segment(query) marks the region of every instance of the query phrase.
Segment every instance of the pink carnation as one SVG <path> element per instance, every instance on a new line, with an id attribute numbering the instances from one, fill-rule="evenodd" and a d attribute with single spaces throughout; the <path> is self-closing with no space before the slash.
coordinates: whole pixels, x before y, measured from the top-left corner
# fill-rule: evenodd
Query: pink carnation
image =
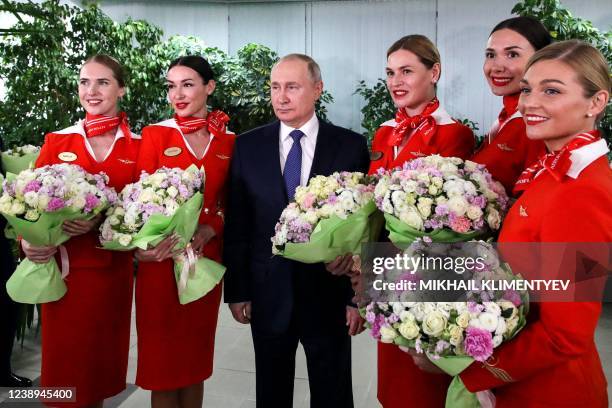
<path id="1" fill-rule="evenodd" d="M 457 232 L 464 233 L 470 230 L 471 226 L 471 223 L 469 219 L 465 217 L 461 216 L 459 217 L 452 217 L 451 216 L 450 225 L 453 230 Z"/>
<path id="2" fill-rule="evenodd" d="M 464 342 L 464 346 L 465 352 L 476 360 L 482 362 L 486 361 L 493 353 L 493 345 L 491 333 L 489 331 L 469 326 L 466 330 L 466 336 Z"/>

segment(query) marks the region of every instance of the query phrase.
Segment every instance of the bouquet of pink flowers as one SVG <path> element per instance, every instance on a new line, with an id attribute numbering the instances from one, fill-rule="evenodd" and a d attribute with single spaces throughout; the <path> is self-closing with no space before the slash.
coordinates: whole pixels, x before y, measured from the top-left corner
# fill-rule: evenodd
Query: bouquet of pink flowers
<path id="1" fill-rule="evenodd" d="M 415 290 L 398 291 L 376 294 L 361 312 L 372 337 L 379 341 L 414 350 L 418 353 L 424 353 L 436 365 L 450 375 L 456 376 L 475 361 L 484 362 L 492 356 L 494 349 L 512 338 L 525 326 L 528 309 L 528 292 L 519 292 L 511 289 L 501 290 L 492 290 L 495 286 L 494 281 L 513 281 L 518 279 L 507 264 L 500 262 L 497 252 L 490 244 L 483 242 L 470 242 L 462 245 L 432 244 L 417 240 L 404 253 L 412 257 L 421 256 L 449 259 L 458 257 L 484 260 L 481 265 L 472 269 L 467 274 L 449 271 L 457 280 L 450 277 L 455 283 L 465 282 L 464 301 L 436 301 L 437 294 Z M 459 379 L 455 379 L 448 390 L 451 401 L 465 400 L 465 406 L 476 406 L 477 396 L 466 391 Z M 439 270 L 418 270 L 409 279 L 417 282 L 444 277 Z M 386 275 L 384 280 L 397 282 L 406 278 L 406 272 L 399 270 Z"/>
<path id="2" fill-rule="evenodd" d="M 383 211 L 392 242 L 405 246 L 417 238 L 427 236 L 437 242 L 458 242 L 470 240 L 491 230 L 498 230 L 508 205 L 508 198 L 502 185 L 494 180 L 483 165 L 453 157 L 448 158 L 437 155 L 432 155 L 406 162 L 402 168 L 380 172 L 374 194 L 377 207 Z"/>
<path id="3" fill-rule="evenodd" d="M 376 207 L 373 201 L 374 192 L 373 178 L 358 172 L 336 172 L 329 176 L 317 176 L 311 179 L 306 187 L 301 186 L 296 189 L 294 200 L 283 211 L 275 229 L 275 234 L 272 238 L 272 253 L 305 263 L 329 262 L 341 255 L 360 252 L 361 243 L 367 241 L 376 234 L 378 229 L 375 215 Z"/>
<path id="4" fill-rule="evenodd" d="M 199 299 L 218 284 L 225 271 L 225 267 L 210 259 L 196 257 L 189 243 L 197 228 L 203 201 L 203 191 L 205 180 L 205 174 L 192 165 L 186 170 L 162 167 L 152 174 L 142 173 L 138 182 L 126 185 L 120 194 L 119 199 L 106 213 L 107 217 L 100 228 L 101 233 L 100 238 L 103 247 L 112 250 L 131 250 L 137 248 L 146 249 L 151 245 L 155 246 L 166 237 L 173 233 L 179 236 L 180 240 L 175 249 L 183 249 L 182 253 L 175 257 L 175 264 L 174 268 L 179 300 L 183 304 Z"/>
<path id="5" fill-rule="evenodd" d="M 59 246 L 70 238 L 62 230 L 63 222 L 69 220 L 86 220 L 92 218 L 104 210 L 116 200 L 117 196 L 115 190 L 107 186 L 108 178 L 104 173 L 90 174 L 84 171 L 80 166 L 68 164 L 56 164 L 33 169 L 22 170 L 17 176 L 9 172 L 3 184 L 3 192 L 0 198 L 0 213 L 7 219 L 13 236 L 20 236 L 28 242 L 37 246 Z M 44 264 L 36 264 L 25 258 L 19 265 L 7 283 L 7 291 L 14 300 L 21 303 L 42 303 L 54 301 L 62 297 L 67 290 L 61 276 L 58 265 L 54 259 Z"/>

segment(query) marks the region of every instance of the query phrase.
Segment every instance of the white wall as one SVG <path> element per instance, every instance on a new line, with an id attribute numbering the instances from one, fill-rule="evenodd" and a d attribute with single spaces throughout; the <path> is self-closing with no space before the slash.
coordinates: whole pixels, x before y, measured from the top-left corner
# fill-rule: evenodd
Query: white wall
<path id="1" fill-rule="evenodd" d="M 356 0 L 330 1 L 241 1 L 225 2 L 187 1 L 128 1 L 108 0 L 100 2 L 102 9 L 114 19 L 121 21 L 128 17 L 145 19 L 163 28 L 167 36 L 178 34 L 198 36 L 208 44 L 232 53 L 249 42 L 263 43 L 282 55 L 292 52 L 304 52 L 314 57 L 321 65 L 325 86 L 335 98 L 335 103 L 328 107 L 331 121 L 356 130 L 360 129 L 362 98 L 353 94 L 359 80 L 364 79 L 370 83 L 384 75 L 386 49 L 397 39 L 406 34 L 419 33 L 429 36 L 438 46 L 442 56 L 443 72 L 439 88 L 439 98 L 452 116 L 472 119 L 480 125 L 480 133 L 484 133 L 501 108 L 501 102 L 490 93 L 482 74 L 483 51 L 488 34 L 496 23 L 510 16 L 515 0 Z M 564 0 L 563 4 L 575 15 L 590 19 L 601 29 L 609 29 L 612 22 L 612 8 L 607 0 Z"/>

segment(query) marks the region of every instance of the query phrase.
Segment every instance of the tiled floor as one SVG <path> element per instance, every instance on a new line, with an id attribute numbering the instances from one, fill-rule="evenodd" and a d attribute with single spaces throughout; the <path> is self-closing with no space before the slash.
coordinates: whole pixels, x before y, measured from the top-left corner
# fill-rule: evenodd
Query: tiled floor
<path id="1" fill-rule="evenodd" d="M 215 368 L 214 374 L 205 384 L 204 408 L 255 408 L 255 368 L 250 331 L 248 327 L 234 322 L 227 308 L 224 304 L 221 309 L 216 341 Z M 373 408 L 380 407 L 376 399 L 376 349 L 374 341 L 365 333 L 353 338 L 353 383 L 355 408 Z M 19 374 L 35 379 L 40 376 L 40 349 L 39 340 L 33 333 L 29 333 L 23 346 L 16 345 L 13 355 L 14 370 Z M 596 335 L 596 339 L 602 362 L 608 379 L 612 379 L 612 304 L 606 304 Z M 309 397 L 307 375 L 303 349 L 298 350 L 294 398 L 294 408 L 309 408 Z M 124 392 L 106 403 L 104 407 L 139 408 L 149 406 L 149 393 L 131 385 Z M 128 383 L 133 384 L 135 379 L 136 359 L 136 338 L 134 326 L 132 333 L 128 375 Z M 609 404 L 612 405 L 612 386 L 608 385 Z M 19 408 L 27 408 L 27 404 L 15 404 Z M 6 403 L 0 403 L 1 408 L 9 405 Z"/>

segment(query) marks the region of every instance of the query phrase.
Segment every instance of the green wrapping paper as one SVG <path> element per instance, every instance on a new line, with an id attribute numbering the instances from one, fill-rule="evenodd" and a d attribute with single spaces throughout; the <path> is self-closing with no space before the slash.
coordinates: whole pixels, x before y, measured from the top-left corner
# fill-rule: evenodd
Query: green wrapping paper
<path id="1" fill-rule="evenodd" d="M 2 153 L 1 155 L 2 167 L 6 173 L 10 173 L 17 174 L 23 170 L 33 167 L 40 153 L 29 153 L 19 157 Z"/>
<path id="2" fill-rule="evenodd" d="M 305 263 L 331 262 L 339 256 L 349 253 L 361 254 L 361 244 L 376 238 L 382 226 L 382 220 L 376 209 L 376 204 L 372 201 L 358 211 L 343 219 L 335 216 L 319 221 L 312 233 L 309 242 L 301 243 L 287 243 L 281 251 L 280 255 L 286 258 Z"/>
<path id="3" fill-rule="evenodd" d="M 16 302 L 20 303 L 35 304 L 52 302 L 60 299 L 66 292 L 67 288 L 62 278 L 59 267 L 54 258 L 43 264 L 35 263 L 25 258 L 18 266 L 6 284 L 7 293 Z M 9 223 L 7 237 L 13 237 L 19 236 L 35 246 L 59 246 L 71 238 L 63 232 L 62 225 L 64 221 L 73 220 L 89 220 L 97 214 L 92 214 L 85 216 L 79 211 L 65 208 L 56 212 L 50 213 L 42 213 L 39 219 L 34 222 L 25 220 L 11 215 L 3 214 Z"/>
<path id="4" fill-rule="evenodd" d="M 154 214 L 148 219 L 127 247 L 113 241 L 103 243 L 103 248 L 111 250 L 131 250 L 137 248 L 145 250 L 150 246 L 154 247 L 165 238 L 174 233 L 180 238 L 179 243 L 175 246 L 175 250 L 188 250 L 188 245 L 198 226 L 198 221 L 203 201 L 203 193 L 197 193 L 180 207 L 173 216 L 165 216 L 161 214 Z M 180 257 L 183 259 L 176 258 L 174 264 L 174 270 L 179 301 L 182 305 L 196 300 L 204 296 L 220 282 L 225 272 L 225 266 L 206 258 L 198 258 L 194 264 L 186 268 L 188 275 L 185 286 L 181 288 L 181 275 L 187 272 L 183 272 L 185 257 Z"/>
<path id="5" fill-rule="evenodd" d="M 429 237 L 433 242 L 444 243 L 466 242 L 477 238 L 484 233 L 480 231 L 476 231 L 469 233 L 459 233 L 446 228 L 442 229 L 438 229 L 430 232 L 421 231 L 411 227 L 394 216 L 388 213 L 384 213 L 385 223 L 385 227 L 389 232 L 389 239 L 397 246 L 402 249 L 406 248 L 418 238 Z"/>

